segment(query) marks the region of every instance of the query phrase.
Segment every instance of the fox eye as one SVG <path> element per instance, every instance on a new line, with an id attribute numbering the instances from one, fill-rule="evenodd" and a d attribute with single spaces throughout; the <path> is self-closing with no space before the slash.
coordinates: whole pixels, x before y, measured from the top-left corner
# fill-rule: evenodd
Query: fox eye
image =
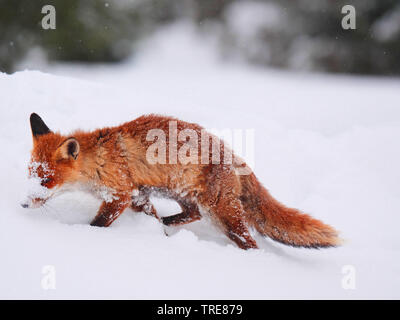
<path id="1" fill-rule="evenodd" d="M 52 181 L 52 179 L 50 178 L 44 178 L 43 180 L 42 178 L 41 185 L 42 186 L 44 186 Z"/>

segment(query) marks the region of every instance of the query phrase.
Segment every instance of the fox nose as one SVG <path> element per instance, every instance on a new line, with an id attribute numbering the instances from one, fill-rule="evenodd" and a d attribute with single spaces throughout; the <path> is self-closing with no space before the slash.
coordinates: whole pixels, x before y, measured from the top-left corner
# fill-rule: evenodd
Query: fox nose
<path id="1" fill-rule="evenodd" d="M 21 203 L 21 206 L 24 208 L 28 208 L 29 206 L 29 205 L 25 203 Z"/>

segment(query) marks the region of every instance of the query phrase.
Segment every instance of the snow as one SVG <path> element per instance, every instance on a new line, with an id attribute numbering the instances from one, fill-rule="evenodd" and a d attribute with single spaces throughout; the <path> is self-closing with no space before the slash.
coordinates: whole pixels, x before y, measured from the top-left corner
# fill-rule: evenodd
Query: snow
<path id="1" fill-rule="evenodd" d="M 260 30 L 271 30 L 275 31 L 281 29 L 285 22 L 285 14 L 281 7 L 274 3 L 264 3 L 253 1 L 249 1 L 247 2 L 235 2 L 230 5 L 227 11 L 226 16 L 227 23 L 232 31 L 241 38 L 245 39 L 251 37 L 255 37 Z"/>
<path id="2" fill-rule="evenodd" d="M 368 78 L 280 72 L 221 61 L 214 53 L 212 39 L 199 36 L 188 26 L 179 24 L 165 29 L 143 45 L 141 52 L 128 63 L 108 66 L 58 65 L 43 66 L 42 71 L 22 71 L 12 75 L 0 74 L 0 92 L 2 99 L 2 116 L 0 120 L 0 144 L 2 148 L 0 179 L 0 252 L 2 260 L 0 267 L 0 298 L 69 298 L 204 299 L 331 298 L 340 299 L 363 298 L 400 298 L 400 169 L 400 108 L 399 79 Z M 203 125 L 208 128 L 254 129 L 255 171 L 257 176 L 279 201 L 309 213 L 340 230 L 345 242 L 342 247 L 322 250 L 299 249 L 287 247 L 257 236 L 261 250 L 243 251 L 237 248 L 206 219 L 184 227 L 164 227 L 153 217 L 127 210 L 108 229 L 88 226 L 101 201 L 81 191 L 65 193 L 49 201 L 43 208 L 28 210 L 20 207 L 20 200 L 28 193 L 27 170 L 32 144 L 29 123 L 30 112 L 37 112 L 51 129 L 67 133 L 77 128 L 86 129 L 115 125 L 151 112 L 166 114 Z M 162 217 L 179 211 L 178 204 L 158 199 L 155 204 Z M 48 266 L 54 267 L 56 283 L 55 290 L 44 290 L 41 284 Z M 349 271 L 355 271 L 355 289 L 345 289 Z"/>
<path id="3" fill-rule="evenodd" d="M 388 41 L 393 41 L 400 32 L 400 4 L 392 10 L 384 15 L 380 19 L 376 21 L 372 27 L 373 35 L 377 37 L 377 39 L 383 42 Z"/>

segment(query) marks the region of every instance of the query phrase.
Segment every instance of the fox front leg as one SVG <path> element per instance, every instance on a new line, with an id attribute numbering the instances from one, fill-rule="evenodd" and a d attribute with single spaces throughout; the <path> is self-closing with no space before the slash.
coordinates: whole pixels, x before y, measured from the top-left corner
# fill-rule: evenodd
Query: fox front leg
<path id="1" fill-rule="evenodd" d="M 137 194 L 132 196 L 131 200 L 131 209 L 136 212 L 143 212 L 148 215 L 152 216 L 159 220 L 159 218 L 157 214 L 157 212 L 154 206 L 150 201 L 149 197 L 151 197 L 149 193 L 142 190 L 140 190 Z"/>
<path id="2" fill-rule="evenodd" d="M 119 195 L 118 198 L 110 202 L 104 201 L 101 206 L 96 216 L 89 225 L 93 226 L 104 227 L 108 227 L 113 221 L 119 217 L 122 213 L 130 204 L 130 195 L 122 195 L 124 196 Z"/>

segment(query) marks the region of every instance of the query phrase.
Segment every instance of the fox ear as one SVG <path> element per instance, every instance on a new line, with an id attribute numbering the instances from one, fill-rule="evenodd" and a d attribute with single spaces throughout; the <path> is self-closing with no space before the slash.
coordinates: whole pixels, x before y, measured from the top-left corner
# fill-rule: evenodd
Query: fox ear
<path id="1" fill-rule="evenodd" d="M 43 121 L 40 116 L 35 113 L 32 113 L 30 117 L 30 121 L 33 138 L 38 136 L 47 134 L 51 132 L 49 128 L 47 126 Z"/>
<path id="2" fill-rule="evenodd" d="M 71 158 L 72 158 L 76 160 L 79 154 L 80 148 L 79 142 L 74 138 L 69 138 L 61 144 L 61 145 L 58 149 L 56 154 L 57 156 L 57 160 L 67 160 Z"/>

